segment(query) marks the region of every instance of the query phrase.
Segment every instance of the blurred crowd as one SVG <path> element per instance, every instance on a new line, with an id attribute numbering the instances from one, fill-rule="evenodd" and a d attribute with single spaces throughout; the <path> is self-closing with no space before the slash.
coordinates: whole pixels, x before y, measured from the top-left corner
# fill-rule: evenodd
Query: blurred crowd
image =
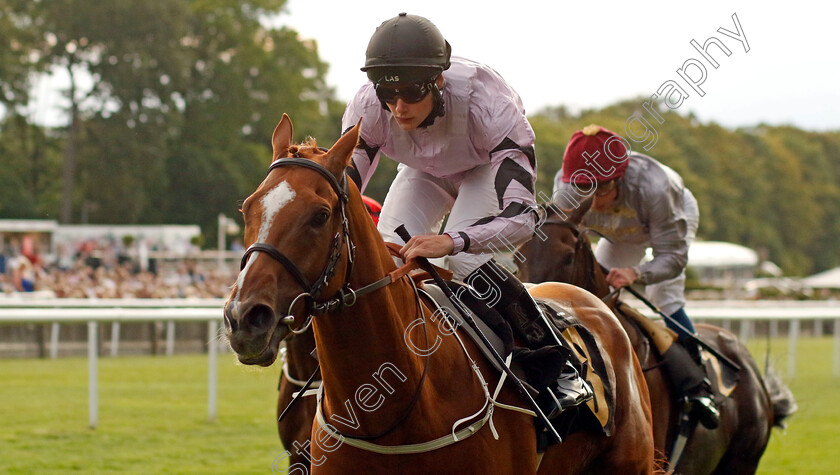
<path id="1" fill-rule="evenodd" d="M 17 293 L 37 292 L 41 295 L 62 298 L 209 298 L 226 297 L 236 277 L 235 270 L 226 267 L 221 270 L 215 260 L 203 261 L 189 257 L 160 259 L 138 256 L 131 246 L 123 246 L 113 241 L 93 241 L 89 240 L 69 248 L 63 248 L 55 255 L 42 256 L 30 247 L 4 249 L 0 258 L 0 297 L 13 295 Z"/>

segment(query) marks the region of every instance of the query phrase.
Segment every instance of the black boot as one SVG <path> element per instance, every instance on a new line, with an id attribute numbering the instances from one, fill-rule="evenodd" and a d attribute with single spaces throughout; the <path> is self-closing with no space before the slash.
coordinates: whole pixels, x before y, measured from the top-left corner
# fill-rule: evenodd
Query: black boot
<path id="1" fill-rule="evenodd" d="M 564 346 L 562 339 L 558 337 L 542 311 L 519 280 L 503 267 L 491 260 L 477 269 L 467 277 L 466 283 L 481 288 L 477 283 L 481 280 L 495 288 L 496 292 L 486 292 L 493 297 L 489 303 L 509 324 L 513 332 L 517 344 L 535 352 L 548 347 L 553 347 L 565 356 L 565 362 L 550 380 L 536 386 L 540 388 L 546 388 L 550 407 L 546 412 L 550 419 L 569 407 L 576 406 L 592 398 L 594 393 L 589 383 L 584 380 L 569 359 L 570 350 Z"/>
<path id="2" fill-rule="evenodd" d="M 509 324 L 515 337 L 517 346 L 524 347 L 534 350 L 549 345 L 557 343 L 542 320 L 542 313 L 536 303 L 519 280 L 503 267 L 492 260 L 481 266 L 466 277 L 465 282 L 477 291 L 474 295 L 499 313 Z"/>
<path id="3" fill-rule="evenodd" d="M 672 345 L 663 356 L 666 370 L 676 390 L 687 406 L 687 410 L 703 424 L 708 429 L 718 428 L 720 415 L 715 402 L 711 386 L 705 375 L 702 365 L 698 365 L 687 348 L 688 345 L 698 345 L 693 341 L 687 338 Z"/>
<path id="4" fill-rule="evenodd" d="M 720 414 L 715 401 L 712 386 L 708 379 L 704 377 L 702 383 L 694 386 L 685 392 L 687 400 L 691 405 L 692 412 L 696 415 L 702 424 L 709 429 L 714 429 L 719 426 Z M 694 340 L 687 338 L 677 342 L 685 347 L 700 370 L 705 376 L 705 370 L 703 365 L 700 345 Z"/>

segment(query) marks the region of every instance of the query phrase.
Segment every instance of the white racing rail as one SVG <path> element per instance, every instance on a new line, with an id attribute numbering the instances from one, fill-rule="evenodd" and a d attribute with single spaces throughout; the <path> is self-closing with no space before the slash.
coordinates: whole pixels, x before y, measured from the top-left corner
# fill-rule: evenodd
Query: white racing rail
<path id="1" fill-rule="evenodd" d="M 54 299 L 36 300 L 7 298 L 0 300 L 0 324 L 29 323 L 51 323 L 50 355 L 54 359 L 58 354 L 60 323 L 87 323 L 88 336 L 89 400 L 89 426 L 94 429 L 98 424 L 98 326 L 100 322 L 112 322 L 111 356 L 117 356 L 120 322 L 134 323 L 163 321 L 167 322 L 166 341 L 166 355 L 173 355 L 175 339 L 175 322 L 207 322 L 208 368 L 208 419 L 213 422 L 216 418 L 217 380 L 217 356 L 220 344 L 218 334 L 224 299 Z"/>
<path id="2" fill-rule="evenodd" d="M 112 322 L 110 356 L 117 356 L 119 341 L 119 326 L 121 322 L 167 322 L 166 343 L 166 354 L 173 354 L 175 339 L 175 322 L 207 322 L 208 366 L 208 417 L 212 422 L 216 416 L 217 356 L 219 349 L 218 328 L 222 317 L 223 299 L 115 299 L 111 300 L 77 299 L 48 299 L 0 298 L 0 324 L 42 323 L 51 325 L 50 355 L 54 358 L 58 355 L 60 323 L 87 323 L 88 332 L 89 386 L 89 425 L 94 429 L 98 423 L 98 389 L 97 382 L 98 328 L 99 322 Z M 694 322 L 707 321 L 729 329 L 733 321 L 739 322 L 739 337 L 745 341 L 752 336 L 755 322 L 769 321 L 769 336 L 773 338 L 779 335 L 779 322 L 788 322 L 788 378 L 795 375 L 797 341 L 800 336 L 802 322 L 814 322 L 814 335 L 822 336 L 823 321 L 832 319 L 834 340 L 833 375 L 840 378 L 840 302 L 824 301 L 689 301 L 685 310 Z M 651 310 L 627 295 L 626 301 L 650 317 L 655 316 Z"/>

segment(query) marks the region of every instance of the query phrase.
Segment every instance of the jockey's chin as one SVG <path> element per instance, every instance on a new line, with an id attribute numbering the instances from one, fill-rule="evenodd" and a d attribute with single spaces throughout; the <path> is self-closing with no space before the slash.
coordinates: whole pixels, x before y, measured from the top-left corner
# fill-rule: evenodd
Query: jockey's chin
<path id="1" fill-rule="evenodd" d="M 603 196 L 595 195 L 592 204 L 591 209 L 597 212 L 606 212 L 610 210 L 614 205 L 616 201 L 617 193 L 613 191 Z"/>

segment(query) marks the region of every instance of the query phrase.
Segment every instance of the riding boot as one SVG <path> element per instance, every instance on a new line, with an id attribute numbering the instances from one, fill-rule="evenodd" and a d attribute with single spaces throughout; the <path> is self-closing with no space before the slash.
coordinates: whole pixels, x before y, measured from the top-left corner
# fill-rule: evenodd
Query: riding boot
<path id="1" fill-rule="evenodd" d="M 478 268 L 466 278 L 466 283 L 472 285 L 480 278 L 490 282 L 497 291 L 494 299 L 488 299 L 488 305 L 498 311 L 511 327 L 517 344 L 530 350 L 538 350 L 548 347 L 553 347 L 564 355 L 565 360 L 554 380 L 547 385 L 550 398 L 553 402 L 547 413 L 551 412 L 550 418 L 569 407 L 576 406 L 592 398 L 594 393 L 590 385 L 581 376 L 569 358 L 571 352 L 557 335 L 540 308 L 519 280 L 502 266 L 491 260 Z"/>
<path id="2" fill-rule="evenodd" d="M 670 346 L 663 356 L 666 370 L 680 396 L 687 405 L 690 412 L 708 429 L 715 429 L 719 424 L 720 417 L 710 382 L 705 376 L 705 371 L 702 365 L 699 346 L 695 339 L 691 337 L 685 336 L 678 339 L 676 344 Z M 676 313 L 683 313 L 678 318 L 688 320 L 683 309 Z"/>

